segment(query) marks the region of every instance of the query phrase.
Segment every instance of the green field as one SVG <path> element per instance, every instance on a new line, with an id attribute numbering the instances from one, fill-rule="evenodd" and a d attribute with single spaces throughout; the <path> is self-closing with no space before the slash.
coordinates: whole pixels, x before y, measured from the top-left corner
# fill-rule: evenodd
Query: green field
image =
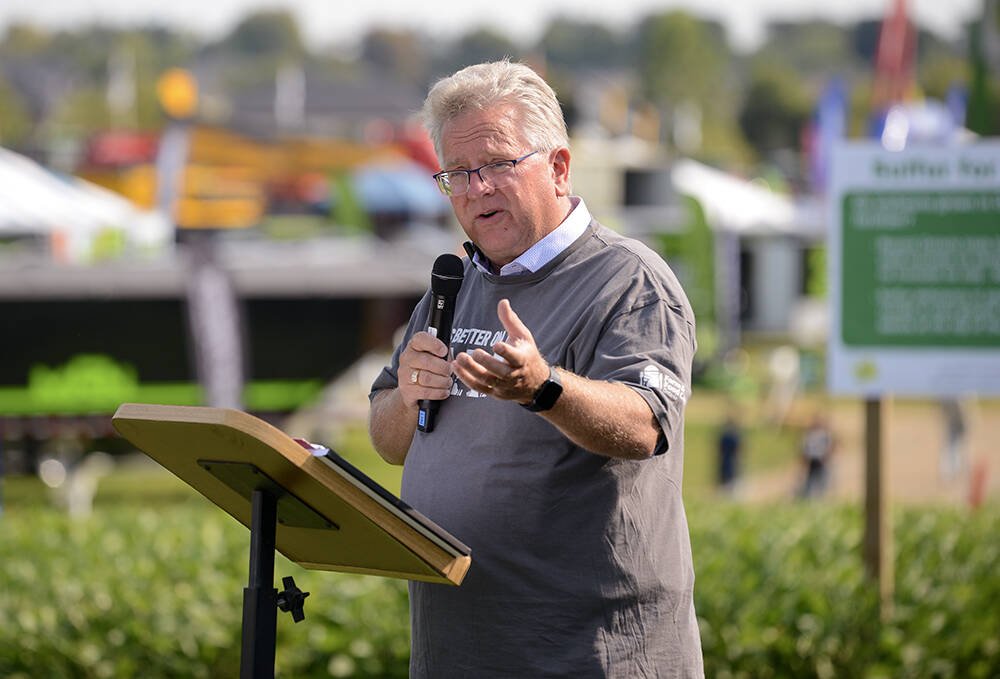
<path id="1" fill-rule="evenodd" d="M 685 488 L 697 579 L 696 600 L 708 677 L 962 677 L 1000 677 L 1000 540 L 1000 504 L 989 504 L 978 511 L 926 508 L 896 511 L 896 594 L 893 614 L 880 626 L 875 587 L 864 575 L 860 557 L 862 522 L 859 508 L 820 503 L 783 503 L 759 506 L 717 501 L 711 493 L 711 465 L 694 457 L 688 464 L 688 478 L 703 479 Z M 249 549 L 246 529 L 165 473 L 146 467 L 121 470 L 101 481 L 91 518 L 72 520 L 49 506 L 48 489 L 35 479 L 7 479 L 4 484 L 6 503 L 0 522 L 0 674 L 4 678 L 66 677 L 234 677 L 238 675 L 242 588 L 246 585 Z M 406 677 L 409 640 L 405 582 L 304 570 L 278 556 L 276 576 L 293 575 L 301 588 L 310 592 L 305 623 L 295 625 L 283 614 L 278 623 L 277 674 L 286 677 Z M 347 434 L 337 448 L 387 487 L 398 489 L 399 469 L 375 460 L 360 431 Z M 779 454 L 762 467 L 787 460 Z M 708 423 L 700 436 L 711 438 Z"/>
<path id="2" fill-rule="evenodd" d="M 994 603 L 1000 600 L 1000 507 L 992 504 L 975 514 L 954 510 L 913 510 L 896 514 L 897 568 L 895 610 L 886 624 L 879 626 L 875 587 L 865 578 L 860 560 L 861 516 L 856 509 L 819 504 L 788 504 L 751 508 L 732 503 L 694 502 L 688 506 L 697 577 L 696 598 L 708 677 L 1000 677 L 1000 610 Z M 75 521 L 49 508 L 9 507 L 0 521 L 0 677 L 237 677 L 238 670 L 241 600 L 248 564 L 247 530 L 197 497 L 170 504 L 164 500 L 175 491 L 163 484 L 157 491 L 159 502 L 102 503 L 91 518 Z M 279 557 L 276 575 L 294 575 L 299 586 L 310 592 L 305 623 L 294 625 L 282 615 L 278 627 L 278 675 L 289 677 L 406 677 L 409 638 L 405 586 L 401 581 L 305 571 Z"/>

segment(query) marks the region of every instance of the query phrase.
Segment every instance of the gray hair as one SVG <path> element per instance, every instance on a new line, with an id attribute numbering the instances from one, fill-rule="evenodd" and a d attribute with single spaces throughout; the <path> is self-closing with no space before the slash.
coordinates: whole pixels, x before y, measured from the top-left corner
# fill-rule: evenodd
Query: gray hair
<path id="1" fill-rule="evenodd" d="M 424 103 L 422 114 L 423 122 L 430 135 L 438 160 L 442 160 L 442 131 L 447 122 L 469 110 L 483 110 L 500 105 L 513 105 L 520 114 L 520 125 L 526 141 L 533 150 L 543 152 L 568 146 L 568 133 L 560 105 L 552 88 L 534 71 L 524 64 L 504 60 L 468 66 L 437 82 L 431 89 Z"/>

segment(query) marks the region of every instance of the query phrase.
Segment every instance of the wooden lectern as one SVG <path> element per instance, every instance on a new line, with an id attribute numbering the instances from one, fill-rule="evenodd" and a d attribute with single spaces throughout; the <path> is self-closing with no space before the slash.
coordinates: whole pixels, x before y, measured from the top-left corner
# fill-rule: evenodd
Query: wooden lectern
<path id="1" fill-rule="evenodd" d="M 273 587 L 274 549 L 304 568 L 369 574 L 456 585 L 461 583 L 471 563 L 470 549 L 331 451 L 318 456 L 270 424 L 243 412 L 229 409 L 123 403 L 111 420 L 121 435 L 251 530 L 249 587 L 244 590 L 241 679 L 273 677 L 276 618 L 278 606 L 300 620 L 304 595 L 285 577 L 285 590 L 279 594 Z"/>

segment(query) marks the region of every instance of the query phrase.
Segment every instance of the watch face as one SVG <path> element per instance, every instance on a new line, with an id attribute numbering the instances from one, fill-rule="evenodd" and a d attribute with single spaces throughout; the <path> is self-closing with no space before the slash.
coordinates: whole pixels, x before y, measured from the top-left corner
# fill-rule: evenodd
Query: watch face
<path id="1" fill-rule="evenodd" d="M 550 375 L 549 379 L 545 381 L 535 394 L 532 402 L 524 406 L 529 410 L 533 412 L 540 412 L 552 408 L 561 394 L 563 389 L 558 375 L 553 367 L 550 367 Z"/>
<path id="2" fill-rule="evenodd" d="M 556 382 L 548 381 L 541 387 L 541 392 L 536 399 L 536 404 L 539 410 L 548 410 L 553 406 L 562 392 L 562 385 Z"/>

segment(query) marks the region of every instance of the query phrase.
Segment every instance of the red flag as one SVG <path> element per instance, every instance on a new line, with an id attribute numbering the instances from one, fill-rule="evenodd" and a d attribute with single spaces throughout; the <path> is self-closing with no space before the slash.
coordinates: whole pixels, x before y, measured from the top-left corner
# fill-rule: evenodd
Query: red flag
<path id="1" fill-rule="evenodd" d="M 876 54 L 875 77 L 873 96 L 873 110 L 883 110 L 895 103 L 903 101 L 912 90 L 914 79 L 914 64 L 916 40 L 916 31 L 909 21 L 906 0 L 895 0 L 893 7 L 882 22 Z"/>

